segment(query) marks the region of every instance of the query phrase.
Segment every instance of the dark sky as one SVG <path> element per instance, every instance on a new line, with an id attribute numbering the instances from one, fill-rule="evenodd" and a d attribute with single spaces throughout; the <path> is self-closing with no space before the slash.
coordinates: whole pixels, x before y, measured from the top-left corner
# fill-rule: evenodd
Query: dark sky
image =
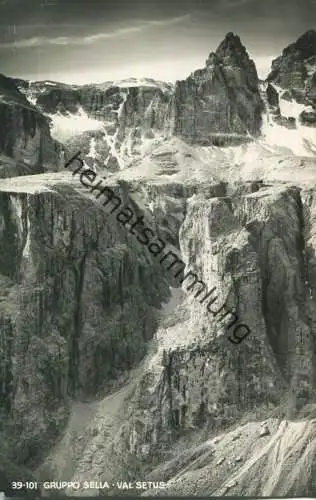
<path id="1" fill-rule="evenodd" d="M 49 79 L 82 83 L 134 77 L 149 77 L 170 81 L 183 78 L 196 69 L 203 66 L 209 53 L 215 49 L 228 31 L 232 31 L 240 36 L 257 65 L 260 75 L 268 69 L 272 58 L 278 56 L 284 47 L 295 40 L 307 30 L 316 28 L 316 0 L 0 0 L 0 71 L 8 75 L 34 79 Z"/>

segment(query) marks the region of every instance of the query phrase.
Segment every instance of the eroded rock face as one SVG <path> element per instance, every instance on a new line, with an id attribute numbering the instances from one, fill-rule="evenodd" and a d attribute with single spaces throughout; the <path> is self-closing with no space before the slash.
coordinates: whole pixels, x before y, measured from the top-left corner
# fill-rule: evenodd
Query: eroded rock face
<path id="1" fill-rule="evenodd" d="M 33 106 L 27 101 L 25 97 L 17 88 L 13 80 L 0 74 L 0 124 L 1 128 L 0 149 L 2 153 L 20 162 L 24 162 L 29 165 L 34 173 L 42 172 L 48 170 L 58 170 L 58 169 L 63 158 L 61 145 L 52 139 L 50 132 L 49 121 Z"/>
<path id="2" fill-rule="evenodd" d="M 172 104 L 172 127 L 173 133 L 193 142 L 207 144 L 218 141 L 215 134 L 223 134 L 224 142 L 229 139 L 229 134 L 236 134 L 236 138 L 245 135 L 249 132 L 255 135 L 260 131 L 262 104 L 258 88 L 258 78 L 255 65 L 248 55 L 238 36 L 229 33 L 220 45 L 215 53 L 211 53 L 204 69 L 195 71 L 187 80 L 177 82 Z"/>
<path id="3" fill-rule="evenodd" d="M 112 86 L 104 91 L 102 88 L 87 86 L 82 89 L 81 96 L 81 102 L 85 110 L 93 117 L 101 118 L 104 121 L 113 121 L 116 114 L 123 134 L 125 133 L 124 127 L 133 127 L 145 130 L 152 129 L 163 129 L 166 110 L 166 106 L 171 88 L 160 88 L 156 86 L 152 86 L 118 87 Z"/>
<path id="4" fill-rule="evenodd" d="M 185 433 L 207 427 L 210 434 L 230 425 L 244 413 L 263 406 L 278 406 L 280 399 L 287 398 L 288 412 L 295 412 L 315 398 L 315 374 L 313 365 L 315 341 L 311 311 L 315 306 L 315 299 L 308 276 L 309 263 L 305 249 L 307 242 L 303 221 L 305 216 L 299 190 L 294 188 L 272 188 L 240 197 L 207 199 L 193 196 L 187 203 L 186 216 L 180 232 L 180 245 L 185 262 L 208 284 L 208 289 L 217 288 L 212 298 L 218 298 L 210 306 L 211 313 L 207 314 L 193 294 L 200 289 L 198 284 L 185 300 L 189 318 L 179 326 L 169 327 L 158 334 L 158 352 L 148 372 L 144 375 L 136 393 L 130 419 L 121 430 L 120 444 L 130 440 L 129 456 L 147 461 L 158 457 L 177 438 L 185 442 Z M 233 345 L 226 339 L 229 334 L 217 320 L 221 316 L 219 312 L 224 301 L 237 311 L 241 321 L 251 327 L 251 333 L 240 346 Z"/>
<path id="5" fill-rule="evenodd" d="M 283 54 L 273 61 L 272 65 L 272 69 L 268 77 L 269 81 L 276 84 L 285 89 L 290 89 L 297 94 L 294 98 L 303 104 L 316 106 L 315 94 L 316 90 L 315 84 L 316 72 L 316 30 L 310 30 L 298 38 L 296 42 L 291 44 L 283 50 Z"/>
<path id="6" fill-rule="evenodd" d="M 279 97 L 278 93 L 273 86 L 269 82 L 266 89 L 266 97 L 269 105 L 273 108 L 279 112 Z M 283 98 L 285 99 L 285 97 L 283 94 Z"/>
<path id="7" fill-rule="evenodd" d="M 5 441 L 12 447 L 8 457 L 19 464 L 34 464 L 53 443 L 67 418 L 70 399 L 75 398 L 91 399 L 111 381 L 128 370 L 144 356 L 147 344 L 157 327 L 160 304 L 170 296 L 168 283 L 158 264 L 148 262 L 148 250 L 142 246 L 114 219 L 92 200 L 75 193 L 71 188 L 60 187 L 53 191 L 11 193 L 0 192 L 0 226 L 1 256 L 0 260 L 1 294 L 0 316 L 2 349 L 0 367 L 2 412 L 0 424 L 2 433 L 7 434 Z"/>
<path id="8" fill-rule="evenodd" d="M 165 240 L 180 248 L 183 260 L 210 288 L 217 287 L 208 307 L 195 297 L 199 285 L 188 291 L 189 282 L 183 284 L 183 294 L 174 310 L 163 320 L 158 313 L 159 306 L 168 299 L 170 281 L 159 264 L 148 257 L 148 250 L 134 243 L 122 228 L 103 214 L 92 200 L 63 187 L 35 194 L 1 193 L 2 245 L 0 268 L 2 284 L 1 319 L 2 344 L 5 354 L 1 367 L 3 408 L 2 428 L 13 444 L 16 455 L 10 455 L 11 460 L 32 466 L 36 452 L 50 447 L 67 421 L 71 399 L 93 398 L 123 371 L 127 372 L 145 356 L 147 344 L 155 333 L 155 339 L 130 385 L 105 400 L 87 434 L 74 450 L 68 479 L 116 481 L 125 473 L 133 480 L 143 473 L 157 475 L 168 461 L 178 460 L 177 474 L 186 468 L 183 450 L 201 443 L 233 425 L 244 416 L 260 412 L 266 417 L 276 411 L 284 412 L 291 418 L 315 399 L 314 338 L 315 307 L 314 250 L 314 191 L 301 192 L 294 187 L 266 187 L 257 183 L 239 186 L 227 192 L 206 186 L 155 185 L 151 187 L 124 183 L 119 186 L 121 196 L 127 200 L 130 192 L 132 207 L 151 205 L 152 223 L 156 221 Z M 230 344 L 228 337 L 232 330 L 218 320 L 223 302 L 236 311 L 242 323 L 249 325 L 252 333 L 239 345 Z M 278 427 L 260 433 L 257 424 L 251 447 L 257 447 L 256 440 L 277 432 Z M 52 457 L 45 464 L 45 475 L 66 473 L 53 467 Z M 213 479 L 206 487 L 210 493 L 223 487 Z M 251 452 L 240 444 L 239 454 L 251 460 Z M 173 476 L 164 471 L 163 479 L 171 481 L 171 490 Z M 230 470 L 224 466 L 223 478 L 228 481 Z M 167 209 L 169 223 L 163 222 Z M 214 458 L 205 456 L 207 463 Z"/>
<path id="9" fill-rule="evenodd" d="M 313 233 L 314 219 L 314 191 L 301 193 L 299 188 L 263 186 L 251 184 L 241 186 L 229 195 L 207 194 L 200 189 L 184 193 L 186 204 L 169 204 L 176 192 L 164 189 L 170 211 L 180 210 L 181 218 L 176 218 L 182 257 L 190 269 L 211 288 L 216 287 L 216 292 L 210 297 L 209 309 L 194 296 L 199 289 L 198 284 L 185 293 L 171 314 L 160 325 L 155 336 L 155 343 L 125 401 L 117 412 L 117 426 L 111 427 L 112 440 L 108 439 L 108 414 L 100 412 L 92 428 L 98 427 L 82 454 L 72 477 L 77 480 L 84 480 L 96 474 L 103 480 L 114 481 L 126 473 L 133 479 L 144 473 L 151 479 L 168 481 L 168 493 L 192 494 L 192 490 L 185 478 L 187 472 L 194 479 L 197 459 L 213 469 L 223 463 L 220 482 L 211 471 L 208 482 L 193 491 L 223 494 L 232 489 L 237 495 L 247 482 L 249 493 L 287 491 L 282 476 L 269 486 L 255 479 L 252 467 L 243 472 L 241 481 L 229 484 L 235 465 L 249 460 L 250 465 L 263 438 L 273 446 L 273 435 L 287 435 L 287 422 L 280 422 L 285 415 L 291 419 L 315 400 L 314 337 L 315 308 L 314 251 Z M 228 341 L 229 332 L 219 320 L 221 307 L 224 302 L 237 311 L 240 320 L 251 328 L 251 333 L 242 344 L 234 345 Z M 246 431 L 241 427 L 231 437 L 232 455 L 226 451 L 227 441 L 210 453 L 207 439 L 233 426 L 248 414 L 254 421 Z M 161 209 L 162 193 L 157 188 L 146 192 L 152 200 L 157 217 Z M 289 490 L 301 493 L 309 491 L 308 477 L 305 482 L 290 481 Z M 282 418 L 270 425 L 259 421 L 277 412 Z M 312 441 L 310 446 L 315 446 L 312 426 L 309 430 Z M 305 432 L 305 427 L 296 426 L 295 433 Z M 174 479 L 180 475 L 184 479 L 178 484 Z M 289 455 L 295 451 L 288 442 Z M 239 440 L 238 450 L 233 443 Z"/>
<path id="10" fill-rule="evenodd" d="M 76 144 L 81 144 L 83 150 L 88 138 L 87 151 L 83 151 L 89 164 L 88 154 L 92 143 L 93 145 L 94 155 L 94 163 L 99 167 L 111 172 L 129 165 L 143 155 L 147 143 L 154 140 L 157 135 L 161 137 L 168 132 L 168 105 L 173 86 L 149 80 L 145 85 L 135 83 L 115 84 L 110 82 L 102 84 L 86 85 L 80 87 L 61 84 L 51 84 L 40 82 L 30 85 L 29 89 L 23 88 L 26 95 L 36 101 L 36 105 L 42 112 L 67 116 L 82 113 L 82 120 L 93 120 L 100 125 L 97 132 L 95 131 L 77 136 L 66 142 L 66 146 L 71 150 L 78 151 Z"/>
<path id="11" fill-rule="evenodd" d="M 316 107 L 315 110 L 305 111 L 307 110 L 305 110 L 301 113 L 299 117 L 300 121 L 303 125 L 310 126 L 316 126 Z"/>

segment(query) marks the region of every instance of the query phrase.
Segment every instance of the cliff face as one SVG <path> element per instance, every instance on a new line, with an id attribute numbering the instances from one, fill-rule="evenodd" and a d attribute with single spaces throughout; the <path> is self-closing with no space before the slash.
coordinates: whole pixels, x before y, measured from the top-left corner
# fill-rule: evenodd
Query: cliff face
<path id="1" fill-rule="evenodd" d="M 42 172 L 48 170 L 57 170 L 60 164 L 62 157 L 62 147 L 55 141 L 51 137 L 50 133 L 49 120 L 45 117 L 33 106 L 27 101 L 25 97 L 17 88 L 13 80 L 0 74 L 0 122 L 1 128 L 0 149 L 2 153 L 18 161 L 30 166 L 34 173 Z"/>
<path id="2" fill-rule="evenodd" d="M 129 163 L 142 156 L 147 143 L 153 141 L 158 134 L 158 138 L 166 132 L 166 116 L 170 94 L 170 88 L 161 88 L 153 86 L 141 86 L 137 87 L 111 87 L 105 91 L 91 87 L 83 90 L 81 96 L 82 107 L 88 115 L 105 123 L 105 130 L 104 141 L 108 150 L 103 152 L 106 166 L 112 169 L 123 168 L 126 158 Z"/>
<path id="3" fill-rule="evenodd" d="M 173 312 L 173 323 L 170 319 L 157 331 L 158 350 L 152 358 L 132 400 L 130 417 L 121 429 L 119 454 L 126 453 L 126 442 L 128 450 L 126 471 L 137 456 L 142 465 L 158 460 L 175 459 L 178 451 L 194 445 L 189 436 L 193 434 L 198 443 L 232 425 L 247 413 L 260 422 L 260 413 L 266 416 L 283 401 L 287 401 L 280 413 L 292 417 L 305 405 L 315 400 L 315 371 L 314 366 L 315 338 L 313 332 L 315 300 L 314 295 L 315 284 L 311 274 L 314 259 L 312 247 L 307 248 L 311 233 L 305 227 L 310 219 L 310 208 L 314 194 L 309 193 L 307 205 L 303 205 L 299 190 L 291 188 L 268 188 L 250 194 L 221 198 L 192 197 L 187 200 L 186 216 L 180 231 L 180 244 L 184 261 L 208 284 L 208 288 L 217 287 L 210 315 L 191 292 L 181 304 L 182 313 Z M 218 312 L 225 301 L 237 311 L 241 321 L 251 327 L 251 333 L 240 346 L 231 344 L 227 338 L 229 334 L 216 320 L 221 316 Z M 169 491 L 183 494 L 180 463 L 185 467 L 185 462 L 178 463 L 178 486 Z M 155 474 L 155 480 L 164 470 L 163 477 L 169 479 L 173 476 L 160 466 Z M 236 487 L 232 494 L 240 494 L 240 488 Z M 192 491 L 186 483 L 187 494 Z M 170 447 L 175 441 L 181 444 Z M 116 441 L 111 453 L 115 453 Z M 258 439 L 261 431 L 258 425 Z"/>
<path id="4" fill-rule="evenodd" d="M 36 103 L 37 108 L 48 114 L 54 119 L 58 116 L 70 117 L 82 114 L 82 122 L 93 123 L 96 130 L 76 136 L 70 133 L 70 140 L 65 142 L 66 146 L 73 151 L 81 150 L 88 164 L 94 165 L 101 169 L 105 167 L 109 171 L 115 171 L 133 163 L 144 154 L 147 146 L 154 140 L 156 136 L 160 137 L 166 133 L 168 128 L 168 105 L 172 91 L 172 86 L 164 83 L 148 79 L 143 82 L 126 81 L 115 83 L 110 82 L 102 84 L 86 85 L 80 87 L 48 82 L 34 82 L 28 87 L 20 83 L 20 87 L 28 98 Z M 72 123 L 70 123 L 69 127 L 71 133 Z"/>
<path id="5" fill-rule="evenodd" d="M 248 55 L 238 36 L 229 33 L 220 45 L 215 53 L 211 53 L 206 63 L 206 67 L 193 73 L 187 80 L 177 82 L 172 104 L 173 132 L 191 141 L 204 144 L 225 142 L 230 139 L 240 140 L 240 136 L 245 137 L 249 133 L 256 136 L 260 131 L 262 105 L 259 93 L 257 72 L 253 62 Z"/>
<path id="6" fill-rule="evenodd" d="M 275 59 L 272 63 L 272 69 L 268 77 L 268 80 L 272 81 L 284 88 L 292 88 L 300 90 L 305 90 L 305 86 L 310 77 L 314 75 L 316 60 L 316 31 L 310 30 L 298 38 L 296 42 L 291 44 L 284 49 L 282 55 Z"/>
<path id="7" fill-rule="evenodd" d="M 253 326 L 252 334 L 229 354 L 229 345 L 225 353 L 226 358 L 202 355 L 211 367 L 210 379 L 204 370 L 201 387 L 206 378 L 206 408 L 215 401 L 218 411 L 224 412 L 220 422 L 225 422 L 225 405 L 237 414 L 243 406 L 247 423 L 224 433 L 220 433 L 217 438 L 194 443 L 187 452 L 181 451 L 166 464 L 158 466 L 150 477 L 168 480 L 167 495 L 187 495 L 195 491 L 200 494 L 227 495 L 288 495 L 315 494 L 314 459 L 316 441 L 314 421 L 309 418 L 315 413 L 315 343 L 314 326 L 315 318 L 314 243 L 313 228 L 315 191 L 302 192 L 292 188 L 270 188 L 232 201 L 231 205 L 215 200 L 216 212 L 209 208 L 206 223 L 210 230 L 209 237 L 219 243 L 216 255 L 208 249 L 210 244 L 208 235 L 194 227 L 194 244 L 200 238 L 205 239 L 203 266 L 207 254 L 212 258 L 205 268 L 204 279 L 210 270 L 221 275 L 225 284 L 228 270 L 232 273 L 238 291 L 235 298 L 247 324 Z M 216 390 L 221 391 L 221 399 L 215 389 L 208 391 L 215 381 L 222 380 Z M 268 411 L 277 401 L 282 402 L 277 413 Z M 172 387 L 173 401 L 178 401 L 179 393 L 176 387 Z M 211 427 L 215 426 L 214 411 L 209 410 Z M 185 435 L 181 436 L 183 450 L 187 441 Z M 235 357 L 235 362 L 228 363 L 227 356 Z M 295 455 L 296 473 L 291 465 Z M 190 240 L 185 239 L 185 246 L 190 247 Z M 233 267 L 231 258 L 232 250 L 235 256 Z M 180 349 L 173 356 L 178 361 Z M 309 463 L 309 471 L 305 473 L 306 463 Z M 183 362 L 182 371 L 189 365 Z M 258 408 L 266 407 L 262 414 Z M 194 253 L 193 260 L 200 259 Z M 229 373 L 223 367 L 230 366 Z M 271 463 L 271 454 L 276 458 Z M 192 234 L 193 228 L 185 235 Z M 177 381 L 177 368 L 174 373 Z M 238 228 L 238 237 L 234 230 Z M 243 276 L 238 280 L 239 272 Z M 201 208 L 201 203 L 194 204 Z M 300 480 L 297 475 L 300 470 Z"/>
<path id="8" fill-rule="evenodd" d="M 13 193 L 11 187 L 1 193 L 1 257 L 0 261 L 1 297 L 0 317 L 2 354 L 1 359 L 1 431 L 9 448 L 7 457 L 19 464 L 35 464 L 53 442 L 66 419 L 70 400 L 74 398 L 93 398 L 122 373 L 126 372 L 145 355 L 147 343 L 157 327 L 159 307 L 170 296 L 167 281 L 155 265 L 146 265 L 149 252 L 130 236 L 131 242 L 125 230 L 92 200 L 75 193 L 71 188 L 59 187 L 54 191 L 27 189 L 30 178 L 20 180 L 20 191 Z"/>
<path id="9" fill-rule="evenodd" d="M 128 383 L 120 390 L 101 401 L 77 434 L 71 429 L 74 413 L 63 439 L 79 440 L 81 445 L 66 457 L 73 464 L 66 474 L 62 466 L 66 441 L 61 441 L 60 450 L 50 455 L 40 469 L 40 477 L 54 476 L 59 479 L 117 481 L 123 476 L 134 480 L 145 475 L 148 480 L 167 482 L 167 487 L 159 493 L 187 495 L 198 494 L 240 495 L 244 490 L 250 494 L 312 494 L 311 474 L 301 474 L 306 459 L 312 468 L 316 437 L 313 423 L 307 416 L 315 411 L 315 297 L 314 191 L 284 186 L 269 187 L 255 183 L 221 189 L 204 185 L 188 189 L 168 185 L 137 186 L 134 182 L 129 188 L 133 200 L 144 207 L 150 204 L 153 215 L 163 233 L 180 235 L 178 244 L 184 262 L 211 288 L 216 287 L 210 311 L 193 296 L 199 288 L 186 292 L 188 284 L 174 289 L 168 305 L 159 317 L 159 324 L 146 356 Z M 251 333 L 239 346 L 228 341 L 229 333 L 218 320 L 220 308 L 224 302 L 236 310 L 241 321 L 251 327 Z M 274 450 L 285 472 L 289 468 L 293 455 L 300 466 L 289 476 L 277 473 L 278 468 L 271 471 L 271 455 L 269 449 Z M 113 274 L 112 288 L 119 283 L 119 274 Z M 282 442 L 282 453 L 276 447 L 276 441 Z M 89 355 L 81 366 L 81 372 L 89 361 Z M 309 448 L 305 458 L 304 451 L 303 442 Z M 94 378 L 95 366 L 87 377 Z M 169 226 L 164 222 L 167 209 Z M 203 468 L 208 471 L 204 477 Z"/>
<path id="10" fill-rule="evenodd" d="M 141 84 L 138 86 L 112 86 L 104 90 L 99 86 L 87 86 L 82 88 L 80 100 L 84 109 L 93 117 L 97 117 L 105 121 L 113 121 L 116 116 L 120 130 L 119 134 L 126 134 L 125 127 L 133 127 L 141 131 L 147 131 L 151 129 L 163 129 L 166 109 L 166 104 L 172 87 L 165 84 L 163 87 L 153 85 L 143 86 Z"/>
<path id="11" fill-rule="evenodd" d="M 316 101 L 315 97 L 316 91 L 316 31 L 310 30 L 303 35 L 294 43 L 284 49 L 282 55 L 273 61 L 272 68 L 267 80 L 288 91 L 288 98 L 296 100 L 299 103 L 307 106 L 311 106 L 312 110 L 305 111 L 301 116 L 301 120 L 303 124 L 308 126 L 315 125 L 315 116 Z"/>

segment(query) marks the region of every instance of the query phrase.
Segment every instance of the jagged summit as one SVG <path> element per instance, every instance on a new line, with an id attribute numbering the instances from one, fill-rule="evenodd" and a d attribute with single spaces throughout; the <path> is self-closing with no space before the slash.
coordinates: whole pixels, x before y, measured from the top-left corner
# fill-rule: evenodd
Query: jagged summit
<path id="1" fill-rule="evenodd" d="M 188 140 L 206 145 L 211 143 L 216 144 L 232 141 L 248 140 L 249 134 L 256 136 L 260 131 L 262 103 L 258 87 L 259 82 L 256 68 L 254 63 L 250 58 L 238 35 L 229 32 L 220 44 L 215 52 L 211 52 L 206 62 L 206 67 L 195 71 L 187 80 L 177 82 L 174 96 L 175 108 L 173 133 Z"/>
<path id="2" fill-rule="evenodd" d="M 233 52 L 241 52 L 245 53 L 246 51 L 245 47 L 244 46 L 241 41 L 240 37 L 231 32 L 227 33 L 224 39 L 217 48 L 216 53 L 219 57 L 224 57 Z"/>
<path id="3" fill-rule="evenodd" d="M 245 61 L 249 62 L 249 57 L 245 47 L 242 43 L 240 37 L 231 32 L 228 32 L 222 42 L 219 45 L 215 52 L 211 52 L 206 62 L 206 65 L 209 66 L 213 65 L 221 61 L 225 63 L 236 65 L 238 66 Z"/>
<path id="4" fill-rule="evenodd" d="M 301 36 L 298 39 L 296 43 L 296 47 L 301 49 L 304 50 L 312 49 L 314 55 L 316 52 L 316 31 L 314 30 L 309 30 Z"/>
<path id="5" fill-rule="evenodd" d="M 314 94 L 315 90 L 316 56 L 316 30 L 309 30 L 302 35 L 293 43 L 289 45 L 283 50 L 281 55 L 272 62 L 272 68 L 267 80 L 280 86 L 285 89 L 295 89 L 295 98 L 299 100 L 302 104 L 311 104 L 314 108 L 315 104 Z M 296 91 L 300 92 L 299 96 Z"/>
<path id="6" fill-rule="evenodd" d="M 307 31 L 304 34 L 299 37 L 296 43 L 298 44 L 302 42 L 314 41 L 315 43 L 316 39 L 316 31 L 315 29 L 311 29 Z"/>
<path id="7" fill-rule="evenodd" d="M 215 52 L 211 52 L 206 62 L 206 67 L 221 65 L 227 68 L 227 69 L 241 71 L 247 76 L 248 83 L 252 89 L 256 89 L 258 84 L 258 76 L 256 67 L 254 61 L 250 58 L 245 46 L 243 45 L 239 36 L 231 32 L 230 31 L 219 45 Z"/>
<path id="8" fill-rule="evenodd" d="M 300 53 L 299 55 L 305 59 L 314 55 L 316 55 L 316 30 L 309 30 L 298 38 L 296 42 L 287 47 L 284 51 L 284 55 L 292 51 L 299 51 Z"/>
<path id="9" fill-rule="evenodd" d="M 216 56 L 223 60 L 225 64 L 231 65 L 235 67 L 240 67 L 245 69 L 249 67 L 249 64 L 254 67 L 254 63 L 250 58 L 247 51 L 245 46 L 243 45 L 239 36 L 229 32 L 225 37 L 216 50 Z"/>

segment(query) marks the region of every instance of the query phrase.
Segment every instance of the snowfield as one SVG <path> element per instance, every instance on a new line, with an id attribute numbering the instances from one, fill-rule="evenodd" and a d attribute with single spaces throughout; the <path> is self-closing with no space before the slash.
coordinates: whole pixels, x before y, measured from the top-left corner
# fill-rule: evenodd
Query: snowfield
<path id="1" fill-rule="evenodd" d="M 85 111 L 80 107 L 77 114 L 73 114 L 69 113 L 66 116 L 60 113 L 48 115 L 52 121 L 51 134 L 54 139 L 61 142 L 64 142 L 73 137 L 87 131 L 101 130 L 105 127 L 103 123 L 95 119 L 90 118 Z"/>

